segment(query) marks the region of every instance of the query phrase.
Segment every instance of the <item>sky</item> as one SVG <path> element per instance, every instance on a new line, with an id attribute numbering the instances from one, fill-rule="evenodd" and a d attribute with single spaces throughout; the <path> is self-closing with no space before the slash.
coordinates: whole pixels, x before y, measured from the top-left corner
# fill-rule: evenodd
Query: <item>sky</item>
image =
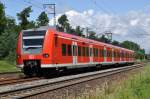
<path id="1" fill-rule="evenodd" d="M 146 49 L 147 52 L 150 52 L 150 46 L 149 42 L 150 38 L 150 0 L 0 0 L 5 6 L 6 10 L 5 10 L 7 15 L 12 17 L 16 19 L 17 23 L 18 21 L 16 15 L 16 13 L 18 13 L 24 9 L 25 7 L 32 6 L 33 11 L 29 19 L 32 20 L 36 20 L 36 19 L 41 12 L 44 11 L 43 4 L 51 3 L 55 3 L 56 5 L 56 19 L 58 19 L 62 14 L 66 14 L 69 20 L 70 24 L 74 27 L 75 27 L 79 25 L 84 28 L 88 27 L 91 31 L 92 30 L 96 31 L 97 35 L 100 35 L 106 31 L 111 31 L 113 34 L 113 40 L 116 40 L 121 41 L 128 40 L 133 41 L 141 45 L 142 48 Z M 53 20 L 51 18 L 50 20 L 50 24 L 52 24 Z"/>

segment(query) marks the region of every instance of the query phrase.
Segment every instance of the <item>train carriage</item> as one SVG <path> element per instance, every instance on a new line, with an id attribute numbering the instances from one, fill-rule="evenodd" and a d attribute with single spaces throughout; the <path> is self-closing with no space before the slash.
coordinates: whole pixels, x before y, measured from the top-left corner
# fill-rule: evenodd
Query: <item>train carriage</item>
<path id="1" fill-rule="evenodd" d="M 46 28 L 42 27 L 43 28 L 39 28 L 26 30 L 21 31 L 21 32 L 18 38 L 18 42 L 16 51 L 17 57 L 17 66 L 23 70 L 26 75 L 31 75 L 34 73 L 38 73 L 42 71 L 42 69 L 49 69 L 54 68 L 52 69 L 72 68 L 77 68 L 93 66 L 109 65 L 118 64 L 125 64 L 134 63 L 134 56 L 133 58 L 134 51 L 119 47 L 104 43 L 73 35 L 57 31 L 57 30 L 47 27 Z"/>

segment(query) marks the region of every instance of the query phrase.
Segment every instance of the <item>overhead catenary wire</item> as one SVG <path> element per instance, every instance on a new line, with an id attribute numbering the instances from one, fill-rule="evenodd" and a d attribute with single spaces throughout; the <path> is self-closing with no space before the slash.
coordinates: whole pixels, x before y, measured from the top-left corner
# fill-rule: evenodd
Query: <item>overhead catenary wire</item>
<path id="1" fill-rule="evenodd" d="M 102 11 L 109 14 L 111 12 L 109 11 L 104 8 L 94 0 L 91 0 L 92 3 L 98 8 Z"/>
<path id="2" fill-rule="evenodd" d="M 100 3 L 99 2 L 98 4 L 96 0 L 91 0 L 96 7 L 104 12 L 108 14 L 116 13 L 117 12 L 113 10 L 109 8 L 108 9 L 108 5 L 107 5 L 107 9 L 102 6 L 102 3 L 104 6 L 104 3 L 106 8 L 106 5 L 104 1 L 102 0 L 100 5 Z M 36 4 L 30 1 L 24 0 L 22 1 L 29 4 L 30 4 L 30 5 L 42 10 L 45 11 L 45 10 L 42 6 L 38 5 L 37 4 L 37 3 L 42 5 L 43 4 L 38 1 L 37 0 Z M 140 35 L 144 35 L 149 36 L 150 34 L 139 33 L 139 31 L 138 31 L 134 29 L 135 30 L 131 29 L 130 31 L 135 34 L 136 33 L 138 33 Z M 109 30 L 112 28 L 114 28 L 110 26 L 108 27 L 100 27 L 102 28 L 106 28 L 104 29 L 109 28 Z M 95 28 L 96 30 L 100 28 Z M 115 26 L 114 25 L 114 27 L 115 27 Z"/>
<path id="3" fill-rule="evenodd" d="M 116 14 L 118 13 L 113 9 L 113 11 L 108 4 L 107 2 L 107 4 L 102 0 L 100 0 L 103 5 L 107 7 L 106 8 L 110 11 L 112 12 L 110 13 Z"/>
<path id="4" fill-rule="evenodd" d="M 104 12 L 108 14 L 113 14 L 111 13 L 116 14 L 116 11 L 108 8 L 108 4 L 107 7 L 107 9 L 102 7 L 103 6 L 100 6 L 103 4 L 105 4 L 106 7 L 106 5 L 104 1 L 102 0 L 100 0 L 101 2 L 101 5 L 99 3 L 96 2 L 96 0 L 91 0 L 97 8 L 98 8 Z M 139 31 L 138 31 L 134 29 L 135 30 L 131 29 L 130 31 L 135 34 L 136 33 L 137 34 L 138 32 L 138 35 L 142 35 L 145 36 L 143 35 L 148 36 L 150 35 L 150 34 L 146 33 L 148 34 L 143 33 L 139 33 Z M 146 32 L 146 31 L 145 30 L 145 32 Z M 138 37 L 139 37 L 140 36 L 138 36 Z M 141 36 L 140 37 L 141 39 Z"/>
<path id="5" fill-rule="evenodd" d="M 40 6 L 35 4 L 30 1 L 23 0 L 24 2 L 30 4 L 30 5 L 35 7 L 41 10 L 44 10 L 44 8 Z"/>

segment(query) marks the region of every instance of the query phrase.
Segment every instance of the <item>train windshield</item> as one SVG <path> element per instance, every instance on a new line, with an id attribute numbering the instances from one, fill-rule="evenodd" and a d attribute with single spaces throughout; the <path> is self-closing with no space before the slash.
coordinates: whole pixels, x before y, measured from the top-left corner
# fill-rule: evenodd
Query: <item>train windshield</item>
<path id="1" fill-rule="evenodd" d="M 23 42 L 25 46 L 42 46 L 43 44 L 43 39 L 24 39 Z"/>
<path id="2" fill-rule="evenodd" d="M 25 53 L 36 54 L 41 52 L 43 46 L 44 38 L 46 31 L 44 30 L 42 31 L 24 31 L 23 34 L 23 52 Z"/>

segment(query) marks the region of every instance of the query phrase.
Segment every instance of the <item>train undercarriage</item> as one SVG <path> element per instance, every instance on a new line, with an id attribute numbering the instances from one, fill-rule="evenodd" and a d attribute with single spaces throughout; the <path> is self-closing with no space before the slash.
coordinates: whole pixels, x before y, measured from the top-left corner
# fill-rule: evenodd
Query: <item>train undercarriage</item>
<path id="1" fill-rule="evenodd" d="M 24 63 L 23 69 L 22 69 L 24 74 L 29 77 L 36 76 L 57 76 L 61 73 L 63 73 L 73 71 L 80 71 L 78 72 L 82 71 L 80 72 L 86 71 L 84 72 L 88 71 L 97 70 L 103 69 L 114 68 L 124 66 L 131 65 L 135 63 L 131 63 L 119 64 L 120 63 L 107 65 L 98 64 L 94 66 L 89 66 L 80 68 L 76 68 L 68 69 L 67 67 L 63 67 L 57 68 L 56 67 L 50 68 L 41 68 L 41 65 L 40 60 L 25 60 Z"/>

